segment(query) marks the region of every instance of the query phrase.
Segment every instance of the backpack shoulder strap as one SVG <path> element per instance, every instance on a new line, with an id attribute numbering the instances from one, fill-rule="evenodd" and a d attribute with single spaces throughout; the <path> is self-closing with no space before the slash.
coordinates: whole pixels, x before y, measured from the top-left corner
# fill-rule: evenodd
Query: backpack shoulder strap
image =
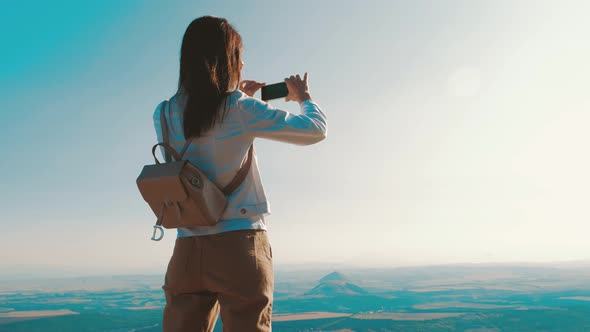
<path id="1" fill-rule="evenodd" d="M 246 177 L 250 169 L 253 157 L 253 143 L 248 150 L 248 156 L 246 162 L 240 169 L 230 183 L 222 189 L 222 191 L 227 197 L 232 193 L 242 184 Z"/>
<path id="2" fill-rule="evenodd" d="M 166 112 L 166 106 L 168 106 L 169 102 L 168 100 L 165 100 L 162 107 L 160 111 L 160 120 L 163 139 L 163 143 L 170 144 L 168 128 L 165 114 Z M 165 149 L 164 152 L 165 162 L 170 162 L 171 160 L 171 156 L 169 152 Z"/>
<path id="3" fill-rule="evenodd" d="M 172 115 L 171 114 L 170 109 L 169 100 L 165 100 L 163 106 L 161 110 L 160 116 L 162 128 L 163 139 L 163 143 L 170 144 L 169 134 L 166 117 L 166 106 L 168 106 L 168 114 Z M 187 140 L 181 152 L 177 161 L 182 159 L 186 151 L 190 145 L 194 138 Z M 165 162 L 171 162 L 171 156 L 167 149 L 165 151 Z"/>

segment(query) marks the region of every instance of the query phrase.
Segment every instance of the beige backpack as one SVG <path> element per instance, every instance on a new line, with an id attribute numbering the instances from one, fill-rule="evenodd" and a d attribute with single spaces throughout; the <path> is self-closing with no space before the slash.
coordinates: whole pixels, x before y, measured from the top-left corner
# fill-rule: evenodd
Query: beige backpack
<path id="1" fill-rule="evenodd" d="M 164 142 L 155 144 L 151 150 L 156 164 L 144 166 L 136 181 L 139 191 L 157 217 L 151 240 L 160 241 L 165 233 L 162 227 L 167 229 L 181 227 L 204 226 L 213 226 L 218 222 L 227 205 L 227 197 L 242 184 L 250 168 L 253 155 L 253 145 L 249 148 L 247 160 L 229 184 L 221 189 L 194 165 L 190 162 L 182 159 L 188 147 L 192 143 L 192 138 L 186 142 L 179 155 L 170 145 L 165 113 L 166 105 L 169 109 L 169 103 L 166 99 L 161 111 L 161 123 Z M 166 163 L 161 163 L 156 157 L 155 153 L 157 146 L 162 146 L 165 150 Z M 161 236 L 156 237 L 158 230 Z M 173 162 L 170 156 L 175 157 Z"/>

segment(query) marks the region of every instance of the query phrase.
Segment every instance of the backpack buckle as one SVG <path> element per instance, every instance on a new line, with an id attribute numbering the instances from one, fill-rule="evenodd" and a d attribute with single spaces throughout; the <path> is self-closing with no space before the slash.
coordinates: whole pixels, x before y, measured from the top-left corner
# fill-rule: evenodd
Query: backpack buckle
<path id="1" fill-rule="evenodd" d="M 154 226 L 153 234 L 151 240 L 155 241 L 159 241 L 163 238 L 164 234 L 164 231 L 162 227 L 158 225 L 154 225 L 153 228 Z M 159 229 L 160 232 L 160 236 L 156 238 L 156 235 Z"/>

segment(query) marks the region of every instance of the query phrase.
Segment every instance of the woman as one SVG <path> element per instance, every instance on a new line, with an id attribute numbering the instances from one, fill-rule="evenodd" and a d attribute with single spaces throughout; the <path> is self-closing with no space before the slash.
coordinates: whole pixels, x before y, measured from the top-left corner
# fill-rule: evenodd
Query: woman
<path id="1" fill-rule="evenodd" d="M 191 161 L 221 188 L 229 183 L 243 163 L 250 147 L 257 137 L 301 145 L 317 143 L 325 138 L 327 132 L 326 117 L 309 94 L 307 72 L 301 80 L 299 75 L 284 79 L 290 91 L 285 100 L 299 102 L 302 113 L 297 115 L 275 108 L 251 96 L 265 84 L 254 81 L 241 81 L 242 57 L 242 43 L 239 33 L 223 18 L 205 16 L 195 20 L 188 26 L 182 41 L 178 90 L 163 111 L 164 101 L 155 110 L 153 118 L 158 140 L 162 142 L 160 112 L 165 111 L 171 147 L 179 151 L 188 139 L 195 137 L 185 154 L 185 158 Z M 271 247 L 267 235 L 264 217 L 270 213 L 270 207 L 264 191 L 255 153 L 249 171 L 243 183 L 228 198 L 228 205 L 219 223 L 214 226 L 187 228 L 179 228 L 174 250 L 167 269 L 163 287 L 166 298 L 163 320 L 163 331 L 212 331 L 220 312 L 224 331 L 270 331 L 274 282 Z"/>

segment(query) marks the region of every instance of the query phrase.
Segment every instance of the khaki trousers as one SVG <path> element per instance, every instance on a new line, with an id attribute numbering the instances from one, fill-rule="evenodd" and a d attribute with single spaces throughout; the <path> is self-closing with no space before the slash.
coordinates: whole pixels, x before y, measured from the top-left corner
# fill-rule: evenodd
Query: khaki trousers
<path id="1" fill-rule="evenodd" d="M 224 332 L 271 331 L 271 322 L 274 282 L 272 259 L 272 250 L 265 230 L 237 230 L 212 235 L 177 238 L 172 256 L 167 267 L 163 288 L 166 300 L 163 316 L 163 332 L 212 331 L 220 313 Z"/>

